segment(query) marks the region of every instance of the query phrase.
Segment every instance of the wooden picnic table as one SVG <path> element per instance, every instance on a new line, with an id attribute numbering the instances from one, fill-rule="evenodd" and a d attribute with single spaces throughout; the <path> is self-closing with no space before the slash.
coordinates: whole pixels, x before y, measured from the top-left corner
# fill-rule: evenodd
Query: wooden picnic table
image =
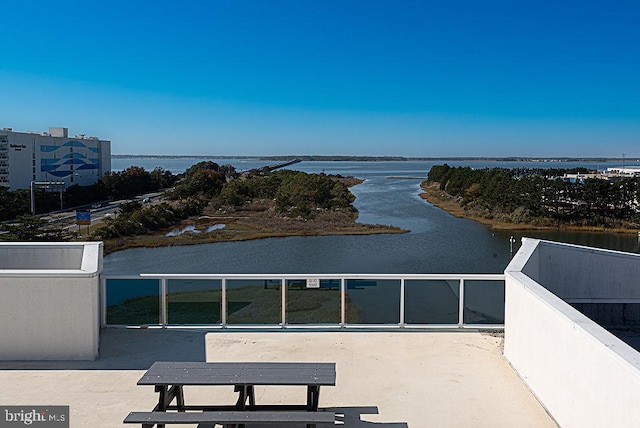
<path id="1" fill-rule="evenodd" d="M 222 406 L 186 405 L 184 401 L 183 386 L 233 386 L 239 394 L 237 401 L 231 409 L 236 410 L 266 409 L 270 406 L 256 406 L 254 387 L 274 385 L 307 387 L 307 406 L 280 405 L 276 408 L 291 410 L 304 410 L 312 412 L 318 411 L 320 387 L 324 385 L 331 386 L 335 385 L 336 377 L 335 363 L 315 363 L 245 362 L 155 362 L 136 384 L 141 385 L 153 385 L 159 394 L 159 402 L 153 411 L 165 411 L 169 409 L 175 409 L 179 411 L 192 410 L 220 410 Z M 176 405 L 171 404 L 175 398 Z"/>

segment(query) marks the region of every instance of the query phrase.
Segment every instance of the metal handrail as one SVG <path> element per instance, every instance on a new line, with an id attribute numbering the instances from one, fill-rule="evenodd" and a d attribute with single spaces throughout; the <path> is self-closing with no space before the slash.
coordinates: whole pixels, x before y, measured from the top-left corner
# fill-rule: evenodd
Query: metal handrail
<path id="1" fill-rule="evenodd" d="M 160 306 L 160 321 L 158 325 L 163 328 L 172 327 L 167 321 L 167 302 L 168 280 L 220 280 L 222 307 L 220 324 L 210 324 L 201 326 L 207 328 L 241 328 L 262 329 L 285 328 L 305 329 L 312 328 L 320 329 L 345 328 L 359 329 L 432 328 L 445 329 L 449 328 L 462 329 L 468 328 L 477 329 L 502 329 L 505 324 L 480 324 L 466 323 L 464 319 L 465 299 L 465 281 L 504 281 L 505 276 L 501 274 L 364 274 L 360 273 L 342 274 L 170 274 L 149 273 L 145 274 L 101 274 L 101 317 L 103 326 L 107 326 L 107 314 L 106 295 L 107 280 L 114 279 L 158 280 L 159 284 Z M 226 294 L 228 280 L 281 280 L 281 320 L 280 324 L 260 325 L 237 325 L 229 324 L 227 319 Z M 286 280 L 301 280 L 315 279 L 328 280 L 340 280 L 340 324 L 293 324 L 287 323 L 286 300 Z M 347 280 L 395 280 L 400 281 L 400 318 L 398 323 L 386 324 L 349 324 L 346 320 L 346 284 Z M 457 281 L 459 285 L 458 292 L 458 324 L 409 324 L 405 322 L 404 314 L 405 310 L 405 284 L 406 280 Z"/>

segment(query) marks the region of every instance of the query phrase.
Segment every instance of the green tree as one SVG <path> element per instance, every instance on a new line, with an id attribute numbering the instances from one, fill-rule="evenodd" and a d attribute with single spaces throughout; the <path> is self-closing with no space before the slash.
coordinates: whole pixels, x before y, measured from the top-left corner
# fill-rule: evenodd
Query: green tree
<path id="1" fill-rule="evenodd" d="M 298 215 L 305 217 L 311 216 L 313 209 L 330 209 L 339 206 L 347 206 L 351 201 L 341 183 L 336 182 L 324 174 L 308 174 L 301 172 L 297 172 L 292 174 L 287 174 L 282 181 L 275 195 L 276 203 L 279 210 L 283 212 L 287 211 L 291 211 Z M 339 198 L 347 198 L 347 200 Z"/>
<path id="2" fill-rule="evenodd" d="M 165 170 L 161 167 L 157 167 L 152 171 L 150 173 L 150 177 L 153 184 L 154 190 L 158 190 L 168 188 L 174 186 L 178 178 L 170 172 L 172 171 Z"/>
<path id="3" fill-rule="evenodd" d="M 61 229 L 56 227 L 50 227 L 47 221 L 33 215 L 27 214 L 16 217 L 15 222 L 7 223 L 0 225 L 0 229 L 5 233 L 0 234 L 0 239 L 7 241 L 36 242 L 63 241 L 64 237 Z"/>
<path id="4" fill-rule="evenodd" d="M 175 195 L 179 198 L 197 197 L 205 199 L 210 199 L 219 195 L 226 181 L 224 173 L 218 170 L 208 169 L 199 169 L 192 172 L 175 187 Z"/>
<path id="5" fill-rule="evenodd" d="M 126 198 L 158 190 L 164 185 L 163 179 L 171 179 L 169 175 L 165 177 L 164 171 L 158 171 L 154 176 L 142 167 L 138 166 L 132 166 L 122 171 L 107 173 L 101 180 L 107 194 L 113 198 L 118 199 Z"/>
<path id="6" fill-rule="evenodd" d="M 0 221 L 3 221 L 15 219 L 17 216 L 30 213 L 30 189 L 19 189 L 15 191 L 10 191 L 4 187 L 0 187 Z"/>
<path id="7" fill-rule="evenodd" d="M 590 172 L 584 169 L 500 168 L 474 170 L 468 167 L 451 168 L 447 164 L 433 167 L 429 173 L 427 182 L 439 182 L 441 190 L 445 190 L 448 194 L 459 198 L 461 205 L 478 210 L 488 217 L 497 214 L 508 215 L 513 219 L 554 219 L 558 224 L 565 222 L 604 226 L 609 226 L 620 220 L 633 221 L 638 217 L 638 178 L 629 178 L 615 182 L 598 179 L 588 179 L 583 183 L 577 182 L 571 183 L 561 178 L 567 173 Z"/>

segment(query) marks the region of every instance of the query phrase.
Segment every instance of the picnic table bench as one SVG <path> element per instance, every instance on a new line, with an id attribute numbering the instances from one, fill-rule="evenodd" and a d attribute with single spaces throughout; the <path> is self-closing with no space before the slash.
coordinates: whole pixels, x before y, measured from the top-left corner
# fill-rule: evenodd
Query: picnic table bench
<path id="1" fill-rule="evenodd" d="M 125 418 L 124 423 L 141 423 L 144 428 L 156 426 L 162 427 L 166 424 L 215 423 L 233 424 L 254 423 L 290 424 L 303 423 L 310 425 L 333 423 L 336 414 L 318 411 L 320 386 L 325 385 L 335 385 L 335 363 L 239 363 L 173 362 L 155 362 L 138 382 L 138 385 L 152 385 L 159 395 L 158 402 L 152 412 L 133 412 Z M 255 385 L 262 386 L 275 385 L 307 387 L 307 405 L 257 405 L 255 399 Z M 239 397 L 234 405 L 187 405 L 184 400 L 183 386 L 233 386 Z M 177 410 L 179 413 L 167 412 L 167 410 Z"/>
<path id="2" fill-rule="evenodd" d="M 226 426 L 241 425 L 249 423 L 264 424 L 271 424 L 277 426 L 304 424 L 308 427 L 334 426 L 335 418 L 335 413 L 320 411 L 316 412 L 286 411 L 206 411 L 202 412 L 132 412 L 125 418 L 124 423 L 133 423 L 142 424 L 142 428 L 151 428 L 155 425 L 174 424 L 211 424 L 218 423 Z"/>

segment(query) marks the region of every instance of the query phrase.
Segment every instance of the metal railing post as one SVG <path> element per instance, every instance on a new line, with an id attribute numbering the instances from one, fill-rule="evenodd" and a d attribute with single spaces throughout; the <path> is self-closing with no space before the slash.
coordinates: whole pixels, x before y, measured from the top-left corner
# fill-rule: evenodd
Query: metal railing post
<path id="1" fill-rule="evenodd" d="M 340 278 L 340 285 L 341 307 L 341 319 L 340 323 L 342 329 L 346 327 L 346 283 L 344 278 Z"/>
<path id="2" fill-rule="evenodd" d="M 161 324 L 164 330 L 167 326 L 168 321 L 167 306 L 167 278 L 161 278 L 160 281 L 161 303 Z"/>
<path id="3" fill-rule="evenodd" d="M 282 328 L 286 328 L 286 279 L 282 278 L 281 281 L 281 324 Z"/>
<path id="4" fill-rule="evenodd" d="M 464 328 L 464 280 L 462 277 L 459 281 L 459 314 L 458 327 L 460 328 Z"/>
<path id="5" fill-rule="evenodd" d="M 221 323 L 223 328 L 226 328 L 227 324 L 227 307 L 226 286 L 227 282 L 226 278 L 222 278 L 221 281 Z"/>
<path id="6" fill-rule="evenodd" d="M 400 284 L 400 316 L 399 325 L 402 329 L 405 325 L 405 280 L 406 279 L 402 278 Z"/>

